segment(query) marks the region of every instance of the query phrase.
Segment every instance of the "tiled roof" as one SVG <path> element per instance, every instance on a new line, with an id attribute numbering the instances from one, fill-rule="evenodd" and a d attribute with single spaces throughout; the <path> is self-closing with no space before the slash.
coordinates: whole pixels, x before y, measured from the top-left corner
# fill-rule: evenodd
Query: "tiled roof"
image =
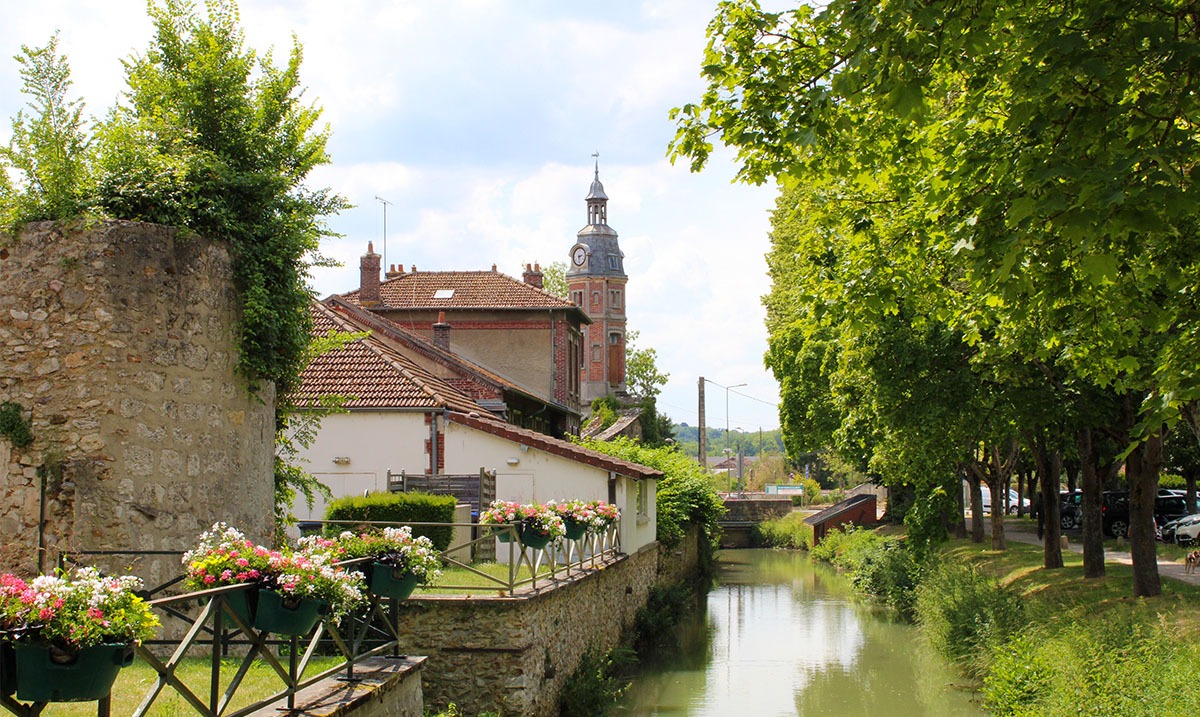
<path id="1" fill-rule="evenodd" d="M 586 320 L 586 315 L 571 302 L 497 271 L 419 271 L 406 273 L 386 280 L 380 284 L 381 308 L 414 309 L 560 309 L 577 311 Z M 359 304 L 359 289 L 343 294 L 346 301 Z"/>
<path id="2" fill-rule="evenodd" d="M 421 334 L 412 331 L 362 308 L 344 297 L 335 295 L 326 299 L 324 303 L 335 312 L 359 326 L 359 330 L 372 330 L 374 338 L 399 344 L 440 362 L 454 367 L 486 384 L 490 384 L 499 389 L 535 398 L 535 396 L 511 381 L 488 369 L 453 352 L 438 347 Z"/>
<path id="3" fill-rule="evenodd" d="M 426 371 L 402 355 L 368 336 L 353 342 L 340 349 L 328 352 L 314 359 L 301 375 L 300 384 L 292 396 L 298 405 L 312 405 L 330 395 L 351 397 L 342 405 L 347 408 L 446 408 L 458 411 L 478 411 L 482 409 L 462 393 Z M 334 331 L 358 332 L 364 329 L 316 301 L 309 303 L 313 321 L 313 335 L 323 337 Z"/>
<path id="4" fill-rule="evenodd" d="M 637 479 L 652 478 L 657 479 L 662 477 L 663 473 L 656 469 L 620 459 L 575 444 L 527 429 L 522 428 L 485 416 L 478 412 L 468 413 L 455 412 L 448 415 L 450 421 L 495 435 L 540 450 Z"/>

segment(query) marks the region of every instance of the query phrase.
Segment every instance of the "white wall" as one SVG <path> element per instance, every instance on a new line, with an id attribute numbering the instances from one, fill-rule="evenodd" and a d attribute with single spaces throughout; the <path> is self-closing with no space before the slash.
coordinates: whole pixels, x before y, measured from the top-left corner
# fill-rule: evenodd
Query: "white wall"
<path id="1" fill-rule="evenodd" d="M 525 502 L 563 501 L 575 499 L 592 500 L 609 500 L 609 471 L 524 445 L 472 428 L 451 422 L 444 428 L 445 472 L 456 474 L 477 473 L 480 468 L 497 472 L 497 495 L 498 499 Z M 637 481 L 625 476 L 617 476 L 615 503 L 622 512 L 621 540 L 624 551 L 630 553 L 655 540 L 656 529 L 654 504 L 655 480 L 646 480 L 647 511 L 640 522 L 637 518 Z"/>
<path id="2" fill-rule="evenodd" d="M 365 491 L 386 491 L 388 471 L 422 474 L 429 464 L 424 445 L 431 435 L 421 412 L 356 411 L 324 417 L 314 444 L 300 454 L 301 466 L 331 488 L 334 498 L 350 495 L 361 495 Z M 300 497 L 292 509 L 299 520 L 323 519 L 326 504 L 319 499 L 311 511 Z M 349 463 L 336 463 L 334 458 L 349 458 Z"/>
<path id="3" fill-rule="evenodd" d="M 303 467 L 332 489 L 334 498 L 387 490 L 387 471 L 423 474 L 430 462 L 424 447 L 431 433 L 421 412 L 357 411 L 325 417 L 314 444 L 302 453 Z M 442 429 L 440 450 L 444 452 L 444 474 L 477 474 L 480 468 L 497 472 L 497 495 L 500 499 L 524 502 L 564 501 L 574 499 L 610 501 L 609 471 L 534 448 L 527 448 L 513 441 L 437 417 Z M 642 481 L 646 503 L 643 515 L 639 517 L 637 507 L 638 481 L 617 475 L 614 502 L 622 512 L 621 541 L 624 552 L 632 553 L 655 540 L 655 480 Z M 325 502 L 319 500 L 310 511 L 301 497 L 293 509 L 299 520 L 318 520 L 324 517 Z M 334 458 L 350 459 L 348 463 L 335 463 Z"/>

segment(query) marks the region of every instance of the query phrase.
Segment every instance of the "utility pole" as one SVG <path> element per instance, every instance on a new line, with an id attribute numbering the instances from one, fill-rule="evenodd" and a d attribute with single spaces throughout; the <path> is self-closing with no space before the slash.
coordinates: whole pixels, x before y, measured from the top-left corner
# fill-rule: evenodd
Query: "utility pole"
<path id="1" fill-rule="evenodd" d="M 705 407 L 705 378 L 701 376 L 698 382 L 698 404 L 699 426 L 698 459 L 700 466 L 707 470 L 707 457 Z"/>

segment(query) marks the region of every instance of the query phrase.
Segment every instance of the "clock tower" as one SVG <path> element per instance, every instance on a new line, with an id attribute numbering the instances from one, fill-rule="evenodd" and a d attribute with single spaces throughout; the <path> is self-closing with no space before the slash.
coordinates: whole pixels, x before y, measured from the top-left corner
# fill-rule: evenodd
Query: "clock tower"
<path id="1" fill-rule="evenodd" d="M 624 256 L 619 247 L 617 233 L 607 223 L 607 197 L 598 176 L 598 157 L 593 181 L 586 199 L 588 222 L 577 234 L 577 242 L 570 248 L 567 280 L 571 299 L 593 322 L 585 328 L 581 366 L 581 402 L 586 408 L 593 399 L 612 394 L 626 394 L 625 348 L 626 344 L 626 286 L 628 278 L 623 267 Z"/>

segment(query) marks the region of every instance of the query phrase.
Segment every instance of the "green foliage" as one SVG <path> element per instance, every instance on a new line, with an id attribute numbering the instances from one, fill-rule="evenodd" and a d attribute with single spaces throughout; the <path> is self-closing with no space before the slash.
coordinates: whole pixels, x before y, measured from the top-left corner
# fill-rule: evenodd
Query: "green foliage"
<path id="1" fill-rule="evenodd" d="M 646 447 L 628 439 L 620 438 L 612 441 L 581 440 L 584 447 L 662 471 L 665 476 L 657 482 L 657 540 L 668 546 L 677 544 L 684 536 L 689 525 L 695 524 L 699 526 L 709 544 L 715 549 L 721 528 L 716 524 L 725 511 L 723 503 L 711 485 L 707 473 L 694 461 L 673 447 Z"/>
<path id="2" fill-rule="evenodd" d="M 327 506 L 325 519 L 329 521 L 378 522 L 400 525 L 414 523 L 445 523 L 445 527 L 433 526 L 413 526 L 413 537 L 427 536 L 439 551 L 443 551 L 450 545 L 453 535 L 454 512 L 456 501 L 454 497 L 416 493 L 373 493 L 365 496 L 348 496 L 334 500 Z M 354 529 L 344 525 L 327 525 L 325 529 L 328 534 L 335 535 L 346 529 Z"/>
<path id="3" fill-rule="evenodd" d="M 21 66 L 22 92 L 29 97 L 29 115 L 22 109 L 13 121 L 9 146 L 0 150 L 0 220 L 6 228 L 36 220 L 65 220 L 75 218 L 88 211 L 94 199 L 89 154 L 89 141 L 82 117 L 83 102 L 69 97 L 71 83 L 69 66 L 66 58 L 57 54 L 58 34 L 54 34 L 44 48 L 33 48 L 23 45 L 15 59 Z M 17 171 L 19 184 L 14 188 L 6 175 L 9 168 Z"/>
<path id="4" fill-rule="evenodd" d="M 565 717 L 606 717 L 629 684 L 622 671 L 634 657 L 627 650 L 619 648 L 603 655 L 593 648 L 585 652 L 575 670 L 564 683 L 559 698 L 559 714 Z"/>
<path id="5" fill-rule="evenodd" d="M 636 347 L 635 343 L 639 336 L 639 331 L 626 331 L 626 383 L 631 394 L 646 399 L 654 399 L 661 391 L 661 387 L 666 384 L 669 379 L 669 374 L 660 372 L 657 366 L 657 351 L 652 348 L 641 349 Z"/>
<path id="6" fill-rule="evenodd" d="M 998 648 L 982 687 L 983 704 L 990 714 L 1010 716 L 1063 716 L 1084 713 L 1132 717 L 1150 714 L 1191 714 L 1200 704 L 1194 685 L 1200 680 L 1200 647 L 1179 629 L 1116 620 L 1075 624 L 1068 630 L 1047 635 L 1043 629 L 1019 635 Z"/>
<path id="7" fill-rule="evenodd" d="M 813 527 L 803 522 L 803 515 L 798 512 L 793 512 L 780 518 L 760 522 L 753 527 L 755 544 L 767 547 L 794 549 L 808 549 L 812 546 L 813 538 Z"/>
<path id="8" fill-rule="evenodd" d="M 673 423 L 667 415 L 659 412 L 657 409 L 656 398 L 643 398 L 639 403 L 641 410 L 639 421 L 642 431 L 641 442 L 648 447 L 659 447 L 667 445 L 669 441 L 673 443 L 674 437 L 672 430 Z"/>
<path id="9" fill-rule="evenodd" d="M 904 540 L 884 540 L 865 553 L 858 567 L 851 575 L 855 587 L 894 609 L 903 619 L 910 620 L 914 618 L 918 587 L 927 563 L 914 553 Z"/>
<path id="10" fill-rule="evenodd" d="M 25 418 L 23 408 L 15 402 L 7 401 L 0 404 L 0 436 L 6 437 L 14 449 L 21 449 L 30 445 L 34 439 L 31 423 Z"/>
<path id="11" fill-rule="evenodd" d="M 127 104 L 115 108 L 99 128 L 97 154 L 98 191 L 102 207 L 114 216 L 173 225 L 229 242 L 235 254 L 235 277 L 241 296 L 238 369 L 251 381 L 274 380 L 278 392 L 285 395 L 296 383 L 309 337 L 307 270 L 317 253 L 319 239 L 329 233 L 323 218 L 348 206 L 344 199 L 325 190 L 311 190 L 302 183 L 313 169 L 327 162 L 328 128 L 316 129 L 320 109 L 300 103 L 301 45 L 294 43 L 285 66 L 276 68 L 269 53 L 262 57 L 245 48 L 233 0 L 210 0 L 204 19 L 187 0 L 166 0 L 149 8 L 156 38 L 145 53 L 126 60 Z"/>
<path id="12" fill-rule="evenodd" d="M 593 399 L 590 407 L 592 415 L 592 420 L 599 420 L 604 428 L 610 427 L 617 420 L 617 414 L 621 407 L 619 402 L 614 396 L 602 396 Z"/>
<path id="13" fill-rule="evenodd" d="M 568 268 L 566 262 L 553 262 L 546 266 L 542 267 L 543 279 L 543 289 L 553 295 L 563 299 L 567 299 L 569 295 L 569 286 L 566 277 L 566 273 Z"/>
<path id="14" fill-rule="evenodd" d="M 918 588 L 915 609 L 923 635 L 934 649 L 954 662 L 967 674 L 973 677 L 981 677 L 986 674 L 994 651 L 1025 627 L 1021 602 L 1017 594 L 1004 588 L 994 579 L 986 576 L 973 567 L 945 561 L 931 568 Z"/>

